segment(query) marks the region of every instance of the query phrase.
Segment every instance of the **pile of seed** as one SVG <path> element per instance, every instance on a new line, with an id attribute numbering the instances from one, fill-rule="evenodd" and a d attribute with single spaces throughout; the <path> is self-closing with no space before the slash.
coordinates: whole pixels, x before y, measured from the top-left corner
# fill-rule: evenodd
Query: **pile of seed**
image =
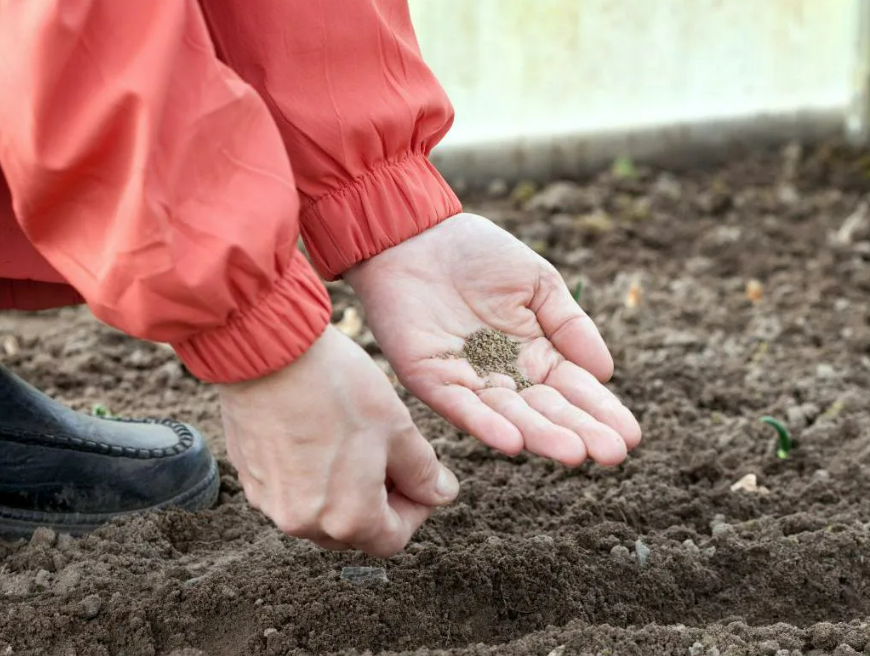
<path id="1" fill-rule="evenodd" d="M 518 392 L 534 384 L 517 369 L 517 361 L 519 354 L 519 344 L 510 339 L 505 333 L 489 328 L 484 328 L 475 332 L 467 338 L 462 351 L 458 354 L 445 354 L 445 357 L 454 357 L 465 358 L 471 365 L 479 376 L 484 377 L 492 373 L 508 375 L 516 382 Z"/>

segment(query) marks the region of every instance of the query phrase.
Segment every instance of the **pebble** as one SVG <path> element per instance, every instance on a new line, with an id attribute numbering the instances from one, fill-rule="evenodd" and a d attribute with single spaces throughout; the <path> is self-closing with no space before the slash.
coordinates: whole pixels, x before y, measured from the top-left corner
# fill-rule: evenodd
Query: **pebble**
<path id="1" fill-rule="evenodd" d="M 630 560 L 630 552 L 628 548 L 623 545 L 615 545 L 610 551 L 610 556 L 616 560 Z"/>
<path id="2" fill-rule="evenodd" d="M 834 367 L 828 364 L 821 363 L 816 366 L 816 377 L 822 379 L 832 379 L 836 377 L 836 371 Z"/>
<path id="3" fill-rule="evenodd" d="M 89 620 L 94 618 L 99 614 L 102 604 L 100 597 L 97 594 L 93 594 L 86 597 L 81 601 L 80 608 L 80 616 L 85 619 Z"/>
<path id="4" fill-rule="evenodd" d="M 532 538 L 532 542 L 533 542 L 540 546 L 545 547 L 550 547 L 554 545 L 554 540 L 551 536 L 540 534 L 542 535 L 537 535 Z"/>
<path id="5" fill-rule="evenodd" d="M 858 656 L 859 652 L 849 645 L 844 643 L 839 645 L 833 652 L 833 656 Z"/>
<path id="6" fill-rule="evenodd" d="M 690 656 L 702 656 L 704 652 L 704 645 L 700 642 L 695 642 L 688 650 Z"/>
<path id="7" fill-rule="evenodd" d="M 65 533 L 61 533 L 57 538 L 57 549 L 62 552 L 65 552 L 71 550 L 75 544 L 75 540 L 71 534 Z"/>
<path id="8" fill-rule="evenodd" d="M 803 409 L 799 406 L 789 406 L 786 410 L 786 414 L 787 424 L 792 427 L 801 428 L 805 427 L 807 424 L 807 419 Z"/>
<path id="9" fill-rule="evenodd" d="M 636 540 L 634 545 L 638 563 L 640 567 L 645 567 L 648 563 L 651 553 L 651 549 L 640 540 Z"/>
<path id="10" fill-rule="evenodd" d="M 345 580 L 351 583 L 358 584 L 383 583 L 387 583 L 388 579 L 384 568 L 370 567 L 343 567 L 341 573 L 341 579 Z"/>
<path id="11" fill-rule="evenodd" d="M 51 586 L 51 576 L 49 572 L 44 569 L 40 569 L 37 573 L 35 577 L 35 582 L 36 586 L 46 589 Z"/>
<path id="12" fill-rule="evenodd" d="M 267 638 L 271 635 L 275 634 L 279 631 L 276 628 L 272 627 L 265 629 L 263 633 L 263 637 Z"/>
<path id="13" fill-rule="evenodd" d="M 55 531 L 47 527 L 38 527 L 34 532 L 29 543 L 33 546 L 39 546 L 52 547 L 54 544 L 57 538 Z"/>
<path id="14" fill-rule="evenodd" d="M 744 491 L 750 493 L 754 493 L 758 491 L 757 478 L 756 474 L 750 473 L 744 476 L 730 486 L 731 492 Z M 722 526 L 723 524 L 716 526 Z"/>
<path id="15" fill-rule="evenodd" d="M 696 554 L 700 554 L 700 548 L 695 544 L 693 540 L 687 539 L 681 544 L 685 549 L 691 553 Z"/>
<path id="16" fill-rule="evenodd" d="M 730 534 L 734 534 L 734 528 L 730 524 L 726 524 L 714 524 L 712 527 L 711 532 L 713 536 L 717 536 Z"/>
<path id="17" fill-rule="evenodd" d="M 487 191 L 488 195 L 492 198 L 502 198 L 508 195 L 510 189 L 506 181 L 496 177 L 489 185 Z"/>

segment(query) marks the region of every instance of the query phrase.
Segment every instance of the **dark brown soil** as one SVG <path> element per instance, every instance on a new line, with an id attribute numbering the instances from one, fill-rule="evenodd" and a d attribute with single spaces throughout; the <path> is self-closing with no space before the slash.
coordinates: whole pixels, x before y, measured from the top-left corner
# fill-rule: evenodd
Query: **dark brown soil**
<path id="1" fill-rule="evenodd" d="M 622 467 L 569 470 L 534 457 L 501 457 L 455 431 L 417 402 L 408 400 L 417 421 L 463 484 L 461 499 L 426 523 L 406 552 L 384 563 L 356 555 L 326 553 L 280 534 L 247 506 L 230 467 L 223 463 L 223 488 L 218 508 L 195 515 L 169 511 L 123 521 L 77 540 L 40 533 L 32 542 L 0 545 L 0 655 L 182 655 L 379 653 L 549 655 L 725 655 L 870 654 L 870 214 L 867 160 L 831 146 L 803 153 L 793 146 L 783 153 L 753 154 L 719 170 L 676 174 L 640 169 L 638 179 L 618 179 L 607 173 L 579 184 L 557 183 L 524 204 L 510 198 L 470 201 L 469 208 L 492 217 L 556 263 L 571 288 L 583 281 L 582 303 L 600 326 L 617 359 L 613 388 L 640 417 L 646 438 Z M 0 315 L 0 357 L 30 381 L 85 411 L 99 402 L 121 415 L 168 414 L 199 425 L 224 461 L 214 391 L 194 381 L 164 348 L 131 340 L 98 324 L 80 309 L 38 315 Z M 360 586 L 340 579 L 342 566 L 385 566 L 388 583 Z M 776 458 L 776 433 L 759 419 L 767 414 L 784 420 L 798 442 L 787 460 Z M 352 299 L 345 286 L 332 284 L 337 322 Z M 732 491 L 731 485 L 753 473 L 760 489 Z M 378 358 L 378 349 L 365 328 L 357 338 Z"/>

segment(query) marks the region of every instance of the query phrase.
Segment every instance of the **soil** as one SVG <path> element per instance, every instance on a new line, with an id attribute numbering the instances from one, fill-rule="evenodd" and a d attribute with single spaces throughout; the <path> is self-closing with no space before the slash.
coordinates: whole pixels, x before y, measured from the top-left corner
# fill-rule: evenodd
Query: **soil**
<path id="1" fill-rule="evenodd" d="M 356 554 L 324 552 L 278 533 L 264 517 L 248 507 L 223 450 L 215 392 L 192 378 L 165 348 L 132 340 L 98 323 L 79 307 L 41 314 L 0 314 L 0 358 L 27 379 L 84 412 L 98 403 L 121 415 L 167 414 L 194 423 L 210 437 L 222 467 L 222 491 L 217 507 L 194 515 L 170 510 L 118 521 L 78 540 L 41 531 L 31 541 L 0 545 L 0 655 L 169 655 L 292 654 L 725 655 L 870 654 L 870 203 L 867 156 L 831 144 L 809 150 L 792 145 L 781 152 L 743 153 L 716 170 L 666 171 L 637 168 L 637 176 L 620 177 L 607 171 L 585 180 L 560 181 L 537 193 L 526 183 L 504 197 L 469 198 L 466 207 L 496 220 L 556 264 L 602 331 L 615 356 L 616 372 L 611 385 L 643 423 L 644 442 L 620 468 L 585 465 L 573 471 L 525 454 L 509 459 L 456 431 L 402 391 L 424 434 L 463 482 L 459 502 L 437 512 L 403 553 L 384 563 Z M 776 433 L 759 419 L 767 414 L 785 422 L 796 442 L 786 459 L 776 458 Z M 384 567 L 387 580 L 364 585 L 340 578 L 344 567 Z M 331 283 L 337 323 L 355 303 L 346 286 Z M 386 367 L 365 326 L 356 338 Z M 732 486 L 752 473 L 758 485 Z"/>

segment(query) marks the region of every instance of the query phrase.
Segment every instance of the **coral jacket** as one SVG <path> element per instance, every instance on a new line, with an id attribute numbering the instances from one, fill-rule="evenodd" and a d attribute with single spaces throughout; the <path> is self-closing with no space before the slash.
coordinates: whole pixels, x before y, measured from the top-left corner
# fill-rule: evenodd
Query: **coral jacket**
<path id="1" fill-rule="evenodd" d="M 193 374 L 208 382 L 229 382 L 257 377 L 291 363 L 318 337 L 330 319 L 330 300 L 320 277 L 335 279 L 355 264 L 413 236 L 461 210 L 459 201 L 427 157 L 454 121 L 451 103 L 422 59 L 405 0 L 174 0 L 165 3 L 152 0 L 0 0 L 0 164 L 6 184 L 0 176 L 0 308 L 39 309 L 84 301 L 99 319 L 137 338 L 170 343 Z M 297 248 L 301 236 L 312 263 Z"/>

